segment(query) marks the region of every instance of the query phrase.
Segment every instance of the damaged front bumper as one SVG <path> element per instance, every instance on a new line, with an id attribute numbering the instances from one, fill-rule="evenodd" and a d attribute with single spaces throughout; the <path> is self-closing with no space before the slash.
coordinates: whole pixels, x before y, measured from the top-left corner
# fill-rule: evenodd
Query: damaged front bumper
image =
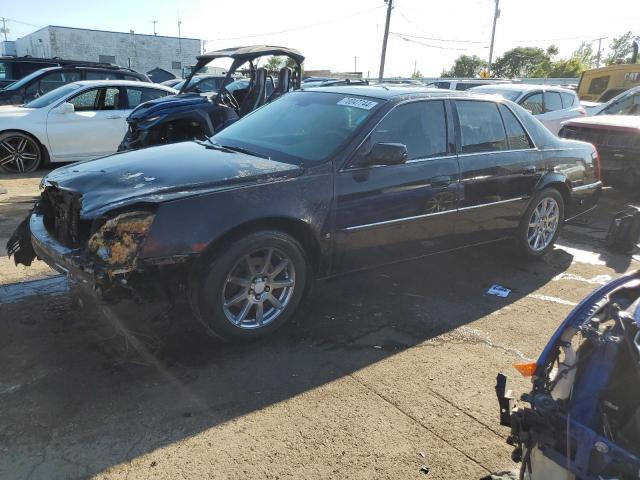
<path id="1" fill-rule="evenodd" d="M 640 480 L 640 271 L 619 278 L 598 289 L 580 303 L 562 323 L 535 364 L 519 364 L 517 369 L 532 376 L 533 390 L 520 397 L 521 405 L 515 405 L 514 397 L 507 389 L 507 378 L 502 374 L 498 374 L 496 388 L 500 411 L 500 424 L 511 428 L 507 442 L 514 447 L 512 459 L 521 463 L 520 478 L 529 480 L 558 479 L 600 480 L 605 479 Z"/>
<path id="2" fill-rule="evenodd" d="M 142 259 L 134 258 L 126 265 L 111 265 L 98 259 L 96 255 L 91 254 L 84 248 L 70 248 L 63 245 L 47 230 L 44 215 L 36 208 L 28 219 L 28 228 L 19 228 L 14 235 L 16 244 L 20 244 L 20 248 L 13 254 L 17 257 L 21 255 L 21 251 L 32 249 L 30 256 L 38 258 L 73 281 L 81 284 L 105 299 L 117 299 L 126 296 L 144 300 L 151 300 L 169 296 L 174 300 L 176 287 L 179 291 L 186 282 L 186 280 L 192 255 L 182 255 Z"/>
<path id="3" fill-rule="evenodd" d="M 29 226 L 31 237 L 31 244 L 37 257 L 42 260 L 54 269 L 73 280 L 84 283 L 89 283 L 93 285 L 102 283 L 114 275 L 109 275 L 106 270 L 100 271 L 95 269 L 95 264 L 87 258 L 86 254 L 79 248 L 74 249 L 63 246 L 54 238 L 50 235 L 45 226 L 44 221 L 44 215 L 34 211 L 29 218 Z"/>

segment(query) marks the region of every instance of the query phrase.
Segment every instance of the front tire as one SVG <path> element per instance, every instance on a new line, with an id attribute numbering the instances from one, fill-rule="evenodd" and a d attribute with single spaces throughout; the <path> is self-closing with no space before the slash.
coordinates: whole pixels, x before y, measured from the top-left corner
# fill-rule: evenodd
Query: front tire
<path id="1" fill-rule="evenodd" d="M 21 132 L 7 132 L 0 134 L 0 171 L 7 173 L 29 173 L 35 171 L 41 164 L 43 160 L 43 152 L 37 140 L 29 135 Z"/>
<path id="2" fill-rule="evenodd" d="M 552 249 L 561 231 L 564 221 L 564 200 L 559 191 L 551 187 L 540 192 L 533 198 L 521 220 L 516 237 L 519 250 L 525 257 L 536 259 L 542 257 Z"/>
<path id="3" fill-rule="evenodd" d="M 197 276 L 195 284 L 198 316 L 211 333 L 226 340 L 243 340 L 262 337 L 275 331 L 289 320 L 297 308 L 304 294 L 309 270 L 304 250 L 297 240 L 284 232 L 270 230 L 256 232 L 226 244 L 219 253 L 210 257 Z"/>

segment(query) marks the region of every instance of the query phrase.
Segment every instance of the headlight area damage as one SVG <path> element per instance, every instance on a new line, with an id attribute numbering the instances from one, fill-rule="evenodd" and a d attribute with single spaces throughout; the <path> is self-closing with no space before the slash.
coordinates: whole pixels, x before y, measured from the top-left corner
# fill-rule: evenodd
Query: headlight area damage
<path id="1" fill-rule="evenodd" d="M 501 424 L 512 427 L 508 442 L 514 446 L 513 459 L 522 462 L 520 478 L 540 480 L 545 479 L 640 479 L 640 271 L 618 279 L 600 288 L 580 303 L 561 325 L 535 364 L 520 364 L 515 367 L 522 373 L 532 377 L 533 390 L 521 396 L 522 404 L 512 408 L 513 397 L 506 390 L 506 376 L 498 374 L 496 389 L 500 406 Z"/>
<path id="2" fill-rule="evenodd" d="M 47 187 L 31 213 L 16 230 L 7 245 L 8 254 L 14 257 L 15 263 L 29 266 L 36 257 L 46 262 L 53 268 L 86 286 L 92 287 L 106 300 L 119 300 L 125 298 L 144 300 L 158 299 L 158 293 L 167 299 L 169 285 L 182 285 L 180 274 L 187 275 L 187 259 L 139 259 L 140 255 L 155 217 L 155 210 L 152 206 L 142 205 L 132 206 L 130 210 L 115 212 L 92 219 L 80 218 L 80 197 L 69 192 Z"/>
<path id="3" fill-rule="evenodd" d="M 125 212 L 107 221 L 90 236 L 88 243 L 88 251 L 98 257 L 106 264 L 116 268 L 116 270 L 110 270 L 111 274 L 128 272 L 136 268 L 138 254 L 142 244 L 153 221 L 155 214 L 150 212 Z"/>

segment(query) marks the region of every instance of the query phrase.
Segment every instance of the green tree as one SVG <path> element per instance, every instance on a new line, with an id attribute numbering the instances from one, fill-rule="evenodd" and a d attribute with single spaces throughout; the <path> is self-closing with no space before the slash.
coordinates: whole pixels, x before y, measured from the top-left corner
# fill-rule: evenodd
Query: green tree
<path id="1" fill-rule="evenodd" d="M 446 70 L 442 72 L 442 77 L 475 77 L 479 74 L 481 70 L 487 66 L 487 62 L 476 55 L 471 56 L 467 55 L 460 55 L 454 62 L 454 64 L 450 70 Z"/>
<path id="2" fill-rule="evenodd" d="M 576 78 L 580 76 L 582 72 L 588 68 L 578 57 L 573 57 L 569 59 L 561 59 L 551 63 L 551 66 L 546 76 L 552 78 Z"/>
<path id="3" fill-rule="evenodd" d="M 267 61 L 264 66 L 265 69 L 270 73 L 276 73 L 282 68 L 284 64 L 284 60 L 281 57 L 277 56 L 271 56 Z"/>
<path id="4" fill-rule="evenodd" d="M 576 59 L 584 65 L 585 69 L 592 68 L 596 66 L 597 60 L 597 53 L 594 53 L 593 42 L 587 41 L 583 41 L 579 47 L 573 52 L 572 57 Z"/>
<path id="5" fill-rule="evenodd" d="M 545 76 L 550 67 L 551 57 L 550 53 L 557 52 L 557 48 L 552 46 L 546 51 L 537 47 L 517 47 L 506 52 L 500 57 L 498 57 L 492 67 L 494 76 L 509 78 L 518 77 Z"/>
<path id="6" fill-rule="evenodd" d="M 620 59 L 625 63 L 630 61 L 632 50 L 632 43 L 634 39 L 634 34 L 630 31 L 629 32 L 614 38 L 609 46 L 609 53 L 605 58 L 605 65 L 611 65 L 617 63 Z"/>
<path id="7" fill-rule="evenodd" d="M 420 70 L 416 70 L 416 71 L 412 73 L 411 78 L 414 79 L 422 79 L 423 77 L 422 72 L 421 74 Z"/>

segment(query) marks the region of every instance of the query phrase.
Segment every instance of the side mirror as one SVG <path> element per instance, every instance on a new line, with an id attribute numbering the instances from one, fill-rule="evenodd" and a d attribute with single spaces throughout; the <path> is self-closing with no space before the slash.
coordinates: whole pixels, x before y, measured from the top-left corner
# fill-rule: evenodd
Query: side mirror
<path id="1" fill-rule="evenodd" d="M 60 114 L 64 114 L 71 113 L 75 111 L 75 109 L 74 105 L 68 102 L 66 102 L 57 107 L 56 112 Z"/>
<path id="2" fill-rule="evenodd" d="M 365 163 L 369 165 L 395 165 L 405 163 L 408 156 L 406 145 L 398 143 L 376 143 L 372 148 L 366 158 Z"/>

